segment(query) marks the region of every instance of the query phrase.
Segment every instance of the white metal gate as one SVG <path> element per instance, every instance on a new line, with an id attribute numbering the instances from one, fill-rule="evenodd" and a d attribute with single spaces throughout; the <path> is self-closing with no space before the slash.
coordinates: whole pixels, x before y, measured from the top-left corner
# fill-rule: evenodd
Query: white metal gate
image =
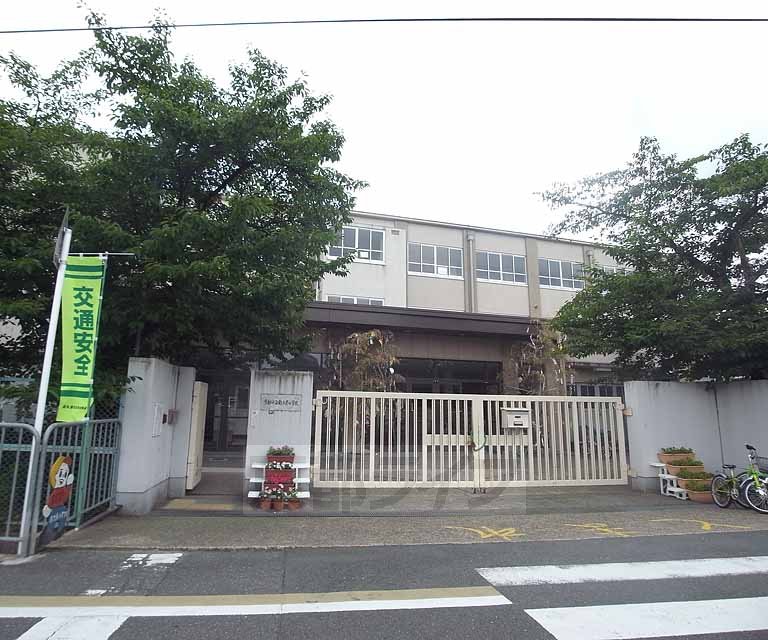
<path id="1" fill-rule="evenodd" d="M 316 394 L 312 480 L 316 487 L 483 487 L 626 484 L 627 474 L 624 429 L 620 398 L 547 396 L 515 396 L 354 392 L 321 390 Z M 512 428 L 504 426 L 504 409 L 528 409 L 531 426 Z"/>

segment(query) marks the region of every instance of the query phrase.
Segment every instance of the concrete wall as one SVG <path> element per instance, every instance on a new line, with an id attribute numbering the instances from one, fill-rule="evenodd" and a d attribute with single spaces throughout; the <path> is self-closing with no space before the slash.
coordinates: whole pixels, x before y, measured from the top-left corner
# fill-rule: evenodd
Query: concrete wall
<path id="1" fill-rule="evenodd" d="M 407 294 L 410 308 L 432 309 L 461 311 L 465 310 L 464 279 L 453 279 L 429 276 L 409 275 L 407 279 Z"/>
<path id="2" fill-rule="evenodd" d="M 633 415 L 627 418 L 630 461 L 630 474 L 633 486 L 640 488 L 654 488 L 658 486 L 657 473 L 649 464 L 657 461 L 656 454 L 662 447 L 685 446 L 693 448 L 709 471 L 718 471 L 724 462 L 742 467 L 746 464 L 744 443 L 748 442 L 768 453 L 768 430 L 765 417 L 768 413 L 768 381 L 750 381 L 716 385 L 711 389 L 704 383 L 650 382 L 625 382 L 626 406 L 631 409 Z"/>
<path id="3" fill-rule="evenodd" d="M 117 503 L 122 505 L 124 513 L 137 514 L 148 513 L 156 504 L 169 497 L 183 495 L 191 418 L 192 394 L 196 369 L 176 366 L 155 358 L 130 358 L 127 376 L 137 378 L 131 386 L 131 390 L 125 394 L 122 405 L 122 434 L 117 486 Z M 170 409 L 177 412 L 173 425 L 168 422 Z"/>
<path id="4" fill-rule="evenodd" d="M 313 376 L 312 372 L 277 371 L 273 370 L 259 371 L 253 370 L 251 377 L 251 392 L 249 398 L 249 419 L 244 472 L 246 477 L 250 476 L 251 464 L 255 462 L 264 462 L 267 451 L 270 446 L 288 445 L 294 448 L 297 463 L 310 463 L 312 402 L 313 398 Z"/>
<path id="5" fill-rule="evenodd" d="M 407 233 L 402 224 L 396 221 L 374 219 L 356 216 L 353 226 L 384 230 L 384 265 L 363 262 L 354 262 L 348 266 L 349 274 L 345 277 L 328 275 L 321 284 L 320 300 L 326 301 L 328 295 L 381 298 L 386 306 L 407 307 L 405 280 L 407 265 Z"/>

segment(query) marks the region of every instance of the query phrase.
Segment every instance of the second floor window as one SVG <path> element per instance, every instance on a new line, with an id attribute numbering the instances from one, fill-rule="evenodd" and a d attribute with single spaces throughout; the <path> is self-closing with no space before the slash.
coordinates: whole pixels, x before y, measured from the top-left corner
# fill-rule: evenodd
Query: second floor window
<path id="1" fill-rule="evenodd" d="M 446 277 L 463 278 L 463 253 L 462 249 L 417 243 L 408 243 L 408 272 L 413 273 Z"/>
<path id="2" fill-rule="evenodd" d="M 598 268 L 604 271 L 605 273 L 613 275 L 617 274 L 622 275 L 626 275 L 627 271 L 626 268 L 614 266 L 602 265 L 598 265 Z"/>
<path id="3" fill-rule="evenodd" d="M 481 280 L 506 282 L 527 283 L 527 279 L 525 258 L 521 256 L 482 251 L 476 253 L 477 271 L 477 278 Z"/>
<path id="4" fill-rule="evenodd" d="M 344 227 L 335 244 L 329 248 L 329 255 L 333 257 L 346 256 L 354 253 L 356 261 L 384 262 L 384 231 L 360 227 Z"/>
<path id="5" fill-rule="evenodd" d="M 327 301 L 329 302 L 349 304 L 353 304 L 375 306 L 383 306 L 383 299 L 363 297 L 341 296 L 327 295 Z"/>
<path id="6" fill-rule="evenodd" d="M 544 258 L 539 258 L 539 279 L 540 285 L 550 287 L 572 289 L 584 289 L 584 281 L 583 264 L 575 262 L 556 260 Z"/>

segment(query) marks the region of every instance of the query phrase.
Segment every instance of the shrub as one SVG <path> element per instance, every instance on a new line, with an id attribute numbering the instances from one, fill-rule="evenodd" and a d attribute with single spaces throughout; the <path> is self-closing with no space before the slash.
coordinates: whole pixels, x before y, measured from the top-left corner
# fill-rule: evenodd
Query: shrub
<path id="1" fill-rule="evenodd" d="M 709 491 L 711 487 L 710 483 L 703 480 L 693 480 L 687 483 L 687 489 L 685 490 L 696 492 L 704 492 Z"/>
<path id="2" fill-rule="evenodd" d="M 661 453 L 666 454 L 691 454 L 694 452 L 693 449 L 685 447 L 666 447 L 661 449 Z"/>
<path id="3" fill-rule="evenodd" d="M 272 456 L 290 456 L 295 454 L 294 449 L 287 445 L 280 447 L 276 447 L 272 446 L 267 450 L 267 455 Z"/>
<path id="4" fill-rule="evenodd" d="M 691 458 L 684 458 L 673 460 L 667 463 L 668 465 L 675 466 L 703 466 L 703 462 L 694 458 L 690 457 Z"/>
<path id="5" fill-rule="evenodd" d="M 708 480 L 712 478 L 714 474 L 704 471 L 694 471 L 685 469 L 681 469 L 677 475 L 678 478 L 687 479 L 695 479 Z"/>

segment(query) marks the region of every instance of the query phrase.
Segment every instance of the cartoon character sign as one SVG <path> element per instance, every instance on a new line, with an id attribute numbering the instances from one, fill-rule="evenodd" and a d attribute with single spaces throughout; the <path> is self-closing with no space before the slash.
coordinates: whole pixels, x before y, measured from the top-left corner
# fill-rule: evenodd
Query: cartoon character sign
<path id="1" fill-rule="evenodd" d="M 52 464 L 49 474 L 49 482 L 51 489 L 42 512 L 47 522 L 39 540 L 44 544 L 62 536 L 69 518 L 68 505 L 71 495 L 74 478 L 72 471 L 72 457 L 61 455 Z"/>

